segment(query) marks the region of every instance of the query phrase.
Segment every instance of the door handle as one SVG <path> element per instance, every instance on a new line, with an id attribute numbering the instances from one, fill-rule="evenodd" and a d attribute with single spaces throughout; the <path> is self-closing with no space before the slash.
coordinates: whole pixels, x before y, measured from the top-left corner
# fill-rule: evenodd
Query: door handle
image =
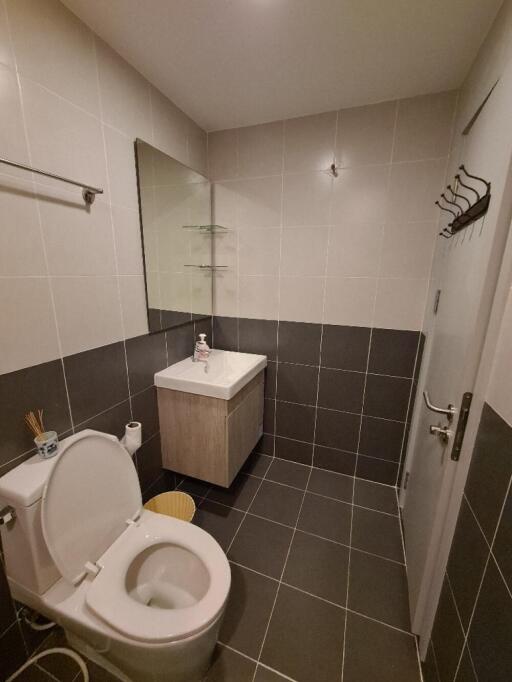
<path id="1" fill-rule="evenodd" d="M 447 415 L 446 416 L 449 422 L 451 422 L 457 411 L 453 404 L 449 404 L 447 408 L 443 408 L 437 407 L 430 402 L 430 397 L 426 389 L 423 393 L 423 397 L 426 405 L 428 409 L 436 413 Z"/>
<path id="2" fill-rule="evenodd" d="M 428 428 L 431 435 L 437 435 L 444 444 L 448 444 L 449 440 L 453 433 L 447 426 L 443 427 L 439 425 L 432 425 Z"/>

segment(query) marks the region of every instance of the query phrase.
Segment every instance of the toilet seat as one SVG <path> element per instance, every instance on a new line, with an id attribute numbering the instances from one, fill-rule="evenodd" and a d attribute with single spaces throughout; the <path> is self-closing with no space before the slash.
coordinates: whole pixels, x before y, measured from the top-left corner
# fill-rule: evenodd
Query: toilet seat
<path id="1" fill-rule="evenodd" d="M 205 531 L 186 522 L 145 511 L 139 524 L 131 525 L 97 563 L 100 568 L 98 575 L 94 578 L 86 596 L 87 606 L 99 617 L 126 637 L 136 640 L 157 643 L 173 641 L 190 637 L 204 629 L 220 615 L 225 604 L 230 589 L 230 573 L 229 564 L 224 553 L 216 541 Z M 153 608 L 135 600 L 126 589 L 127 572 L 134 559 L 147 549 L 163 545 L 177 546 L 189 551 L 203 563 L 209 574 L 209 584 L 205 595 L 193 605 L 182 608 Z"/>
<path id="2" fill-rule="evenodd" d="M 41 515 L 43 534 L 51 556 L 62 576 L 72 585 L 79 585 L 87 574 L 86 605 L 96 616 L 129 639 L 150 643 L 162 643 L 185 639 L 204 630 L 221 615 L 230 589 L 230 569 L 226 556 L 216 541 L 205 531 L 189 523 L 142 509 L 142 499 L 137 474 L 131 458 L 116 437 L 90 430 L 84 430 L 66 440 L 48 477 L 42 498 Z M 135 588 L 130 592 L 129 581 L 137 587 L 141 566 L 150 564 L 150 579 L 142 584 L 143 589 L 160 589 L 165 598 L 158 603 L 149 606 Z"/>

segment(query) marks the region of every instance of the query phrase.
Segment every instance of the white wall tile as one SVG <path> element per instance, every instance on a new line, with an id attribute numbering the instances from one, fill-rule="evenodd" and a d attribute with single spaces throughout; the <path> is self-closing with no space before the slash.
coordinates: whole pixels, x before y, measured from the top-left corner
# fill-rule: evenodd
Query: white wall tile
<path id="1" fill-rule="evenodd" d="M 218 180 L 231 179 L 238 176 L 238 134 L 236 129 L 219 131 L 208 134 L 208 175 L 211 180 Z"/>
<path id="2" fill-rule="evenodd" d="M 93 34 L 75 15 L 70 12 L 57 0 L 7 0 L 7 9 L 18 67 L 22 75 L 55 92 L 95 115 L 99 114 L 99 103 Z"/>
<path id="3" fill-rule="evenodd" d="M 248 230 L 241 230 L 239 234 L 239 272 L 243 275 L 270 275 L 277 276 L 279 272 L 280 256 L 280 230 L 271 228 L 270 229 Z"/>
<path id="4" fill-rule="evenodd" d="M 334 160 L 334 152 L 337 114 L 333 111 L 321 114 L 286 120 L 285 125 L 285 137 L 284 168 L 286 173 L 294 173 L 307 171 L 328 169 Z"/>
<path id="5" fill-rule="evenodd" d="M 339 114 L 338 124 L 336 162 L 339 166 L 348 167 L 370 164 L 385 164 L 391 161 L 397 105 L 394 101 L 341 110 Z"/>
<path id="6" fill-rule="evenodd" d="M 119 280 L 122 313 L 125 338 L 131 338 L 148 333 L 148 326 L 144 278 L 141 276 L 121 276 Z"/>
<path id="7" fill-rule="evenodd" d="M 283 137 L 284 125 L 282 121 L 247 127 L 238 129 L 238 173 L 240 177 L 248 177 L 281 174 L 283 163 Z"/>
<path id="8" fill-rule="evenodd" d="M 91 275 L 116 275 L 116 268 L 109 204 L 99 201 L 94 203 L 94 210 L 88 212 L 83 203 L 77 204 L 60 200 L 62 192 L 56 189 L 50 189 L 39 186 L 39 207 L 48 263 L 48 271 L 50 275 L 66 276 Z M 57 192 L 57 196 L 53 201 L 50 197 Z"/>
<path id="9" fill-rule="evenodd" d="M 326 288 L 324 314 L 324 323 L 338 325 L 363 326 L 372 326 L 374 313 L 376 290 L 376 278 L 327 277 L 326 282 Z"/>
<path id="10" fill-rule="evenodd" d="M 14 56 L 11 47 L 8 25 L 7 16 L 4 3 L 0 3 L 0 64 L 6 65 L 14 68 Z"/>
<path id="11" fill-rule="evenodd" d="M 118 273 L 121 275 L 143 275 L 143 265 L 140 218 L 138 210 L 115 206 L 112 206 L 112 214 Z"/>
<path id="12" fill-rule="evenodd" d="M 207 134 L 194 123 L 190 121 L 189 123 L 188 142 L 188 162 L 191 168 L 208 177 L 207 145 Z"/>
<path id="13" fill-rule="evenodd" d="M 388 197 L 388 205 L 386 215 L 388 222 L 431 221 L 435 221 L 439 212 L 435 202 L 443 188 L 445 175 L 446 159 L 433 160 L 407 163 L 392 164 L 391 168 L 390 187 Z"/>
<path id="14" fill-rule="evenodd" d="M 352 223 L 348 222 L 341 225 L 333 225 L 330 229 L 327 274 L 331 276 L 362 277 L 377 277 L 379 272 L 383 232 L 383 225 L 370 223 Z"/>
<path id="15" fill-rule="evenodd" d="M 378 280 L 374 322 L 374 327 L 408 330 L 420 330 L 422 326 L 428 283 L 427 279 L 402 279 L 382 278 Z"/>
<path id="16" fill-rule="evenodd" d="M 3 156 L 18 162 L 28 164 L 29 160 L 28 149 L 23 126 L 23 121 L 19 88 L 15 72 L 0 63 L 0 104 L 1 114 L 0 137 L 0 146 Z M 0 163 L 0 172 L 29 179 L 27 172 L 15 169 Z"/>
<path id="17" fill-rule="evenodd" d="M 239 315 L 238 296 L 238 276 L 232 272 L 227 272 L 217 271 L 214 276 L 214 315 L 236 317 Z M 241 315 L 246 316 L 245 309 Z"/>
<path id="18" fill-rule="evenodd" d="M 438 233 L 437 223 L 431 222 L 421 222 L 419 223 L 390 223 L 385 226 L 380 273 L 380 277 L 392 277 L 421 278 L 428 279 L 432 262 L 435 240 Z"/>
<path id="19" fill-rule="evenodd" d="M 239 304 L 240 316 L 251 318 L 264 319 L 277 319 L 279 306 L 278 303 L 278 297 L 279 279 L 275 277 L 245 276 L 239 276 Z"/>
<path id="20" fill-rule="evenodd" d="M 269 177 L 240 180 L 233 183 L 233 188 L 236 193 L 236 220 L 239 228 L 260 228 L 281 226 L 281 205 L 282 185 L 281 176 L 269 176 Z"/>
<path id="21" fill-rule="evenodd" d="M 116 206 L 123 206 L 128 208 L 137 209 L 138 205 L 137 180 L 135 162 L 135 151 L 132 139 L 108 126 L 104 126 L 104 130 L 111 200 L 112 204 Z"/>
<path id="22" fill-rule="evenodd" d="M 214 238 L 212 244 L 213 263 L 222 266 L 228 266 L 230 273 L 237 274 L 238 270 L 239 247 L 238 244 L 239 235 L 237 230 L 233 230 L 229 232 L 217 233 Z M 246 235 L 251 235 L 253 231 L 246 231 Z"/>
<path id="23" fill-rule="evenodd" d="M 456 103 L 456 91 L 451 91 L 442 93 L 428 95 L 401 100 L 399 104 L 393 161 L 413 161 L 446 156 L 449 147 L 453 117 Z"/>
<path id="24" fill-rule="evenodd" d="M 106 190 L 106 172 L 101 125 L 98 119 L 79 108 L 30 81 L 22 79 L 22 90 L 31 158 L 33 166 L 61 175 L 82 181 Z M 39 178 L 42 183 L 62 187 L 61 182 Z M 82 201 L 80 191 L 77 187 L 77 200 Z"/>
<path id="25" fill-rule="evenodd" d="M 0 316 L 2 320 L 2 332 L 0 336 L 0 373 L 5 373 L 59 358 L 59 351 L 55 321 L 47 278 L 42 277 L 36 278 L 24 277 L 22 278 L 0 278 Z"/>
<path id="26" fill-rule="evenodd" d="M 13 177 L 0 175 L 0 215 L 2 216 L 0 234 L 0 276 L 16 275 L 20 276 L 45 275 L 47 271 L 44 255 L 40 224 L 35 197 L 32 190 L 32 184 Z"/>
<path id="27" fill-rule="evenodd" d="M 325 278 L 321 277 L 292 277 L 282 276 L 280 280 L 279 320 L 296 321 L 314 323 L 322 323 L 322 318 Z"/>
<path id="28" fill-rule="evenodd" d="M 338 177 L 333 179 L 333 192 L 332 223 L 350 222 L 351 223 L 368 222 L 379 223 L 385 219 L 386 202 L 389 174 L 389 165 L 363 167 L 340 169 Z"/>
<path id="29" fill-rule="evenodd" d="M 512 308 L 512 288 L 509 295 L 506 309 L 502 321 L 500 333 L 495 355 L 493 367 L 488 389 L 487 400 L 492 407 L 510 424 L 512 424 Z"/>
<path id="30" fill-rule="evenodd" d="M 113 277 L 59 277 L 52 279 L 52 287 L 54 295 L 58 330 L 64 356 L 76 353 L 118 341 L 123 338 L 121 314 L 117 278 Z"/>
<path id="31" fill-rule="evenodd" d="M 212 209 L 215 223 L 228 228 L 237 229 L 237 186 L 236 182 L 230 181 L 216 182 L 213 184 L 212 201 Z"/>
<path id="32" fill-rule="evenodd" d="M 283 224 L 290 227 L 299 226 L 328 225 L 330 220 L 330 206 L 332 179 L 326 172 L 312 172 L 304 174 L 284 175 L 283 213 Z"/>
<path id="33" fill-rule="evenodd" d="M 281 276 L 297 276 L 301 277 L 314 276 L 324 276 L 326 267 L 328 235 L 329 227 L 307 227 L 305 228 L 289 228 L 283 230 L 281 254 Z"/>
<path id="34" fill-rule="evenodd" d="M 176 106 L 154 87 L 150 87 L 151 106 L 153 129 L 153 143 L 157 148 L 173 157 L 184 164 L 188 164 L 188 145 L 187 141 L 188 129 L 188 122 L 184 114 Z"/>
<path id="35" fill-rule="evenodd" d="M 148 82 L 113 50 L 100 39 L 96 39 L 96 46 L 103 121 L 122 131 L 132 138 L 138 137 L 147 142 L 152 143 L 151 106 Z"/>

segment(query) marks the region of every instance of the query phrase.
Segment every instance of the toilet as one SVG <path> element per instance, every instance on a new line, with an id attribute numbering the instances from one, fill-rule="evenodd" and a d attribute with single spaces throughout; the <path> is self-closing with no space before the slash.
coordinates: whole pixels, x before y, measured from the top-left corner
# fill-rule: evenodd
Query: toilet
<path id="1" fill-rule="evenodd" d="M 202 679 L 209 665 L 230 587 L 230 568 L 224 552 L 210 535 L 194 525 L 144 509 L 137 474 L 130 456 L 116 437 L 92 430 L 85 430 L 61 441 L 57 455 L 49 460 L 34 456 L 0 478 L 0 509 L 12 507 L 14 519 L 0 526 L 8 580 L 14 598 L 62 626 L 71 646 L 125 682 L 163 681 L 186 682 Z"/>

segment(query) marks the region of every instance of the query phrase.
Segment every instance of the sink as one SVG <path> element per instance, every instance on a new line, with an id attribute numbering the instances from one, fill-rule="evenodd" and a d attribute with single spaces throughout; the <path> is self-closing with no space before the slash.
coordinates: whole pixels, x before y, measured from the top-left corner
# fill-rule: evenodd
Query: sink
<path id="1" fill-rule="evenodd" d="M 267 356 L 228 351 L 213 349 L 207 363 L 199 362 L 193 362 L 191 357 L 174 364 L 155 374 L 155 383 L 157 387 L 228 400 L 236 394 L 258 374 L 267 364 Z"/>

